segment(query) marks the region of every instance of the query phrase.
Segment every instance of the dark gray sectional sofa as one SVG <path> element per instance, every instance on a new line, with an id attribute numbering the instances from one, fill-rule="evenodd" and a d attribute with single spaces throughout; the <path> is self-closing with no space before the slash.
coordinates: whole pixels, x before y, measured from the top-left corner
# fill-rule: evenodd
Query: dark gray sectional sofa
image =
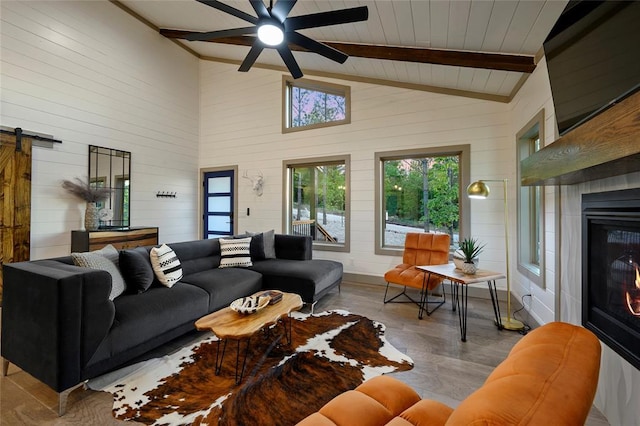
<path id="1" fill-rule="evenodd" d="M 218 268 L 220 261 L 220 245 L 218 239 L 202 240 L 169 244 L 179 259 L 183 270 L 183 278 L 171 288 L 155 284 L 140 294 L 128 292 L 110 300 L 111 275 L 104 271 L 74 266 L 71 256 L 4 265 L 1 348 L 4 375 L 11 362 L 60 393 L 60 414 L 63 414 L 67 393 L 84 381 L 120 367 L 138 356 L 194 329 L 194 323 L 198 318 L 227 306 L 235 299 L 252 294 L 262 289 L 276 289 L 300 294 L 305 303 L 312 304 L 341 283 L 343 270 L 341 263 L 327 260 L 312 260 L 312 243 L 309 237 L 276 234 L 274 240 L 276 258 L 254 261 L 253 266 L 246 268 Z M 150 247 L 135 248 L 148 257 Z"/>

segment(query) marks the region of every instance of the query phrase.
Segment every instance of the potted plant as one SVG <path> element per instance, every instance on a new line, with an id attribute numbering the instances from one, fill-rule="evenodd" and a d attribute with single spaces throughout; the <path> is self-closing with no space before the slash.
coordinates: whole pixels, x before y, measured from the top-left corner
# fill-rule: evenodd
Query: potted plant
<path id="1" fill-rule="evenodd" d="M 460 244 L 460 250 L 463 256 L 463 262 L 460 269 L 466 274 L 475 274 L 477 270 L 478 256 L 483 250 L 485 245 L 478 242 L 477 239 L 471 238 L 465 238 Z"/>
<path id="2" fill-rule="evenodd" d="M 86 202 L 85 221 L 85 229 L 88 231 L 93 231 L 99 229 L 99 217 L 96 203 L 103 201 L 109 198 L 112 191 L 111 188 L 92 186 L 88 181 L 86 182 L 76 177 L 73 181 L 69 180 L 64 180 L 62 183 L 62 187 L 68 191 L 69 193 Z"/>

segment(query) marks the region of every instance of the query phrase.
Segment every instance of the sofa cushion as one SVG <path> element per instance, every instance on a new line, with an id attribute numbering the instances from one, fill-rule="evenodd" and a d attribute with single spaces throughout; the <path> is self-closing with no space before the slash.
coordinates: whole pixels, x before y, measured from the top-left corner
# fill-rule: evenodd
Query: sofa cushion
<path id="1" fill-rule="evenodd" d="M 343 274 L 343 268 L 341 263 L 329 260 L 303 260 L 272 259 L 254 263 L 251 269 L 262 274 L 263 287 L 267 289 L 276 289 L 299 294 L 305 303 L 311 303 L 315 300 L 315 296 L 324 290 L 340 282 Z"/>
<path id="2" fill-rule="evenodd" d="M 78 266 L 94 269 L 103 270 L 109 273 L 112 279 L 112 288 L 109 296 L 109 300 L 113 300 L 124 292 L 126 288 L 124 279 L 121 274 L 118 268 L 113 262 L 103 255 L 95 252 L 86 252 L 84 253 L 72 253 L 71 255 L 75 264 Z"/>
<path id="3" fill-rule="evenodd" d="M 209 304 L 208 308 L 211 312 L 226 307 L 233 301 L 239 298 L 247 296 L 259 291 L 262 287 L 262 277 L 259 273 L 243 268 L 222 268 L 199 272 L 183 277 L 182 283 L 199 287 L 209 294 Z"/>
<path id="4" fill-rule="evenodd" d="M 150 256 L 145 248 L 139 247 L 134 249 L 122 250 L 119 256 L 120 269 L 122 274 L 126 281 L 128 290 L 133 293 L 141 293 L 149 289 L 153 282 L 155 277 L 150 260 Z"/>
<path id="5" fill-rule="evenodd" d="M 221 251 L 221 258 L 219 268 L 242 267 L 247 267 L 252 266 L 252 262 L 250 252 L 251 237 L 245 237 L 247 238 L 219 239 Z"/>
<path id="6" fill-rule="evenodd" d="M 137 346 L 155 337 L 188 323 L 193 322 L 208 313 L 208 295 L 201 289 L 188 285 L 177 285 L 169 289 L 163 286 L 152 287 L 144 293 L 134 295 L 126 294 L 115 300 L 115 319 L 109 337 L 109 350 L 112 355 Z"/>
<path id="7" fill-rule="evenodd" d="M 170 288 L 181 279 L 183 275 L 180 260 L 172 249 L 168 245 L 164 244 L 162 246 L 152 248 L 150 252 L 150 259 L 153 270 L 160 283 Z"/>
<path id="8" fill-rule="evenodd" d="M 213 269 L 218 267 L 220 260 L 220 246 L 218 238 L 214 239 L 206 239 L 186 242 L 172 243 L 171 247 L 179 258 L 183 269 L 183 276 L 187 276 L 194 273 Z"/>

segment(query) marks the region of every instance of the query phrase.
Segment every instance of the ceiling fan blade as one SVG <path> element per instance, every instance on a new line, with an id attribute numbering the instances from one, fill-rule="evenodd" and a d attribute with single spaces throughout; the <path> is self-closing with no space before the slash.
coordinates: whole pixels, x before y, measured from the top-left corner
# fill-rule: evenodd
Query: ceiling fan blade
<path id="1" fill-rule="evenodd" d="M 273 7 L 271 11 L 271 15 L 275 18 L 282 22 L 286 19 L 289 13 L 294 6 L 298 0 L 278 0 L 276 4 Z"/>
<path id="2" fill-rule="evenodd" d="M 291 51 L 286 44 L 282 44 L 276 48 L 291 74 L 295 79 L 299 78 L 303 76 L 303 74 L 293 55 Z"/>
<path id="3" fill-rule="evenodd" d="M 256 25 L 259 19 L 242 11 L 233 7 L 227 5 L 219 1 L 215 0 L 196 0 L 201 3 L 219 10 L 234 16 L 245 21 L 249 22 Z"/>
<path id="4" fill-rule="evenodd" d="M 206 41 L 213 40 L 219 38 L 240 36 L 249 34 L 253 34 L 257 32 L 257 26 L 253 26 L 249 27 L 239 28 L 223 30 L 207 32 L 193 32 L 185 35 L 184 38 L 190 41 Z"/>
<path id="5" fill-rule="evenodd" d="M 259 18 L 268 18 L 270 17 L 269 12 L 267 8 L 263 2 L 263 0 L 250 0 L 250 3 Z"/>
<path id="6" fill-rule="evenodd" d="M 249 52 L 242 63 L 238 71 L 247 72 L 252 66 L 264 48 L 264 45 L 257 39 L 252 46 Z"/>
<path id="7" fill-rule="evenodd" d="M 308 28 L 328 26 L 353 22 L 364 21 L 368 19 L 368 6 L 362 6 L 360 7 L 323 12 L 292 17 L 287 18 L 284 23 L 285 27 L 285 31 L 291 31 Z"/>
<path id="8" fill-rule="evenodd" d="M 289 41 L 310 51 L 316 53 L 341 64 L 347 60 L 349 56 L 341 51 L 296 32 L 291 32 L 286 34 Z"/>

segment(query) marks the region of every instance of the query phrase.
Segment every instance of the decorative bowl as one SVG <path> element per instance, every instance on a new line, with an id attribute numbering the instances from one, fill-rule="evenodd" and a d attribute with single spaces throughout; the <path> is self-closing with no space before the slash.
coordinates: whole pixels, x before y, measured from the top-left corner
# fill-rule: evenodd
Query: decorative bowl
<path id="1" fill-rule="evenodd" d="M 230 308 L 236 312 L 243 314 L 252 314 L 262 309 L 268 305 L 270 301 L 270 297 L 253 296 L 249 296 L 234 300 L 230 305 Z"/>

